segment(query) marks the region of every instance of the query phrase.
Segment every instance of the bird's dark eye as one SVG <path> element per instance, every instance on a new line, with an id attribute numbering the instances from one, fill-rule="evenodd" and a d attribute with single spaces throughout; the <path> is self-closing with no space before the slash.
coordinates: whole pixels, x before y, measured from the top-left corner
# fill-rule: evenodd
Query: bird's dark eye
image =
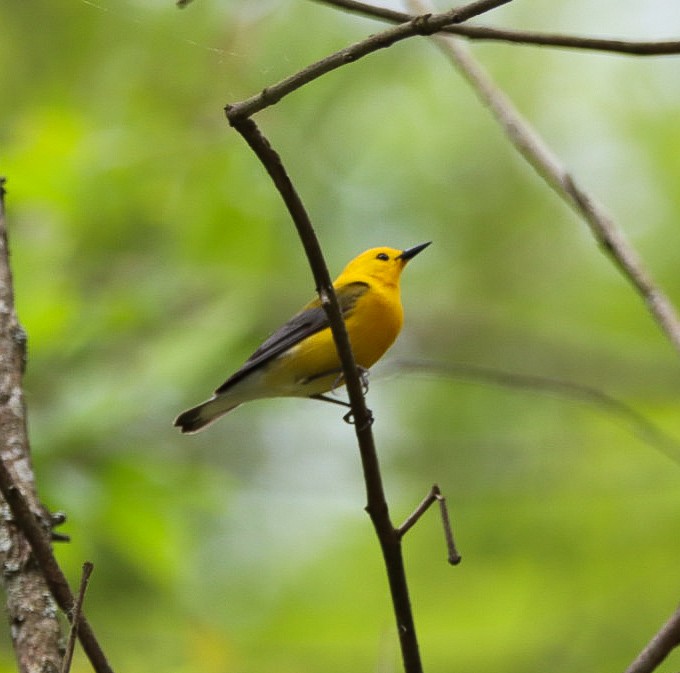
<path id="1" fill-rule="evenodd" d="M 387 261 L 389 260 L 389 256 L 385 253 L 379 253 L 375 258 L 383 261 Z"/>

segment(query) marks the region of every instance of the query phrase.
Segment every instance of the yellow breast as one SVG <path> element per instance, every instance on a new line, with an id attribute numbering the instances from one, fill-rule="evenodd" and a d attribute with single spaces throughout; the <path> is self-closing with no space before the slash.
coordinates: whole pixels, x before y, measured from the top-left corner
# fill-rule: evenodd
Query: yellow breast
<path id="1" fill-rule="evenodd" d="M 366 293 L 359 298 L 356 305 L 346 320 L 346 325 L 357 364 L 367 369 L 380 359 L 394 342 L 402 328 L 403 320 L 403 311 L 398 286 L 384 286 L 379 288 L 374 285 Z"/>

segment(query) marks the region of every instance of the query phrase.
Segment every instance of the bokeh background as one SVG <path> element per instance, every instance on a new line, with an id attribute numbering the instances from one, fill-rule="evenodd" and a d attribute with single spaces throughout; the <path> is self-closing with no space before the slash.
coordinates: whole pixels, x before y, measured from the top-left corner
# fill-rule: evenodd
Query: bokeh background
<path id="1" fill-rule="evenodd" d="M 74 585 L 84 559 L 96 564 L 85 606 L 115 670 L 222 673 L 399 671 L 398 650 L 380 555 L 368 518 L 354 433 L 335 407 L 298 399 L 248 404 L 198 437 L 181 437 L 170 424 L 178 411 L 207 397 L 264 337 L 311 297 L 314 285 L 293 228 L 263 169 L 223 117 L 223 107 L 382 27 L 310 2 L 198 0 L 181 12 L 168 0 L 36 0 L 0 5 L 0 172 L 8 178 L 8 213 L 18 310 L 31 344 L 26 390 L 35 467 L 44 503 L 68 513 L 71 541 L 56 551 Z M 463 564 L 448 567 L 438 517 L 429 513 L 408 536 L 404 548 L 423 658 L 428 673 L 623 670 L 675 607 L 680 595 L 680 450 L 670 442 L 663 451 L 626 420 L 595 406 L 552 394 L 477 383 L 444 374 L 447 366 L 464 363 L 590 385 L 627 403 L 679 442 L 680 361 L 633 291 L 597 247 L 586 228 L 518 157 L 459 77 L 427 40 L 410 40 L 326 76 L 256 117 L 285 161 L 315 223 L 333 275 L 355 254 L 379 243 L 403 248 L 429 239 L 435 243 L 409 267 L 404 279 L 406 330 L 372 377 L 369 400 L 393 518 L 403 519 L 436 480 L 448 496 Z M 473 50 L 578 177 L 609 207 L 668 294 L 680 303 L 680 97 L 678 57 L 644 58 L 478 43 Z M 678 35 L 680 7 L 668 2 L 517 2 L 478 23 L 644 39 Z M 3 633 L 0 671 L 15 671 L 11 647 Z M 439 363 L 431 373 L 402 367 L 404 359 Z M 680 667 L 677 653 L 658 670 L 670 673 Z M 80 655 L 75 671 L 90 670 Z"/>

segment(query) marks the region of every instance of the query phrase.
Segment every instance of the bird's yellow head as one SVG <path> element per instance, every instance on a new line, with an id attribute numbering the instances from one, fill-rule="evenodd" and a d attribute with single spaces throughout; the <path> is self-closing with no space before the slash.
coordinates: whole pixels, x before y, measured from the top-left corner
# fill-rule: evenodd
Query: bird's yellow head
<path id="1" fill-rule="evenodd" d="M 404 250 L 400 250 L 388 247 L 379 247 L 370 249 L 362 253 L 349 262 L 336 282 L 349 282 L 364 278 L 369 278 L 386 285 L 397 285 L 402 271 L 410 259 L 411 259 L 432 243 L 427 242 Z"/>

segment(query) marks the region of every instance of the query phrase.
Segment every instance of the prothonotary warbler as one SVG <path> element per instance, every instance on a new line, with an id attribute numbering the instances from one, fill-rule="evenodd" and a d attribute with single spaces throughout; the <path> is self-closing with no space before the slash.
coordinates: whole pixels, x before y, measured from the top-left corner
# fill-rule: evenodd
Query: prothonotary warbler
<path id="1" fill-rule="evenodd" d="M 322 395 L 342 385 L 342 369 L 324 309 L 317 297 L 268 338 L 235 373 L 220 386 L 209 400 L 180 414 L 173 423 L 184 433 L 195 433 L 241 404 L 255 399 L 287 396 L 312 398 L 342 403 Z M 382 357 L 398 336 L 403 322 L 403 311 L 400 294 L 400 276 L 407 262 L 428 246 L 428 242 L 401 251 L 387 247 L 370 248 L 351 261 L 333 283 L 357 365 L 366 371 Z"/>

